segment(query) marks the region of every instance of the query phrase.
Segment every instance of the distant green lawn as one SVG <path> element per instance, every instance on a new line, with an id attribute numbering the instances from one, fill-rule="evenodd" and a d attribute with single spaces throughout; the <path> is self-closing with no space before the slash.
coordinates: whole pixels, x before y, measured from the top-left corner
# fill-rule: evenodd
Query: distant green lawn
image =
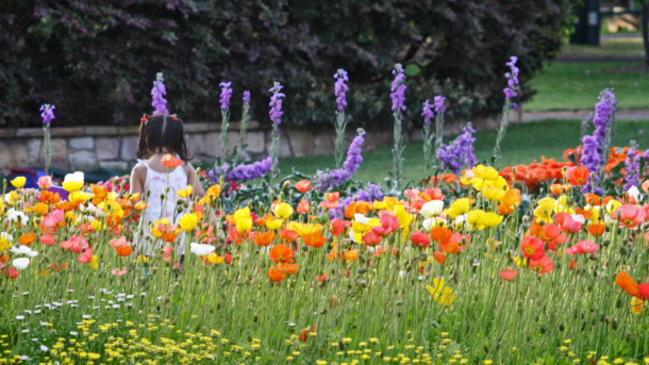
<path id="1" fill-rule="evenodd" d="M 636 57 L 643 57 L 644 51 L 641 37 L 639 33 L 636 37 L 602 38 L 599 46 L 568 44 L 564 45 L 561 54 L 562 57 L 618 57 L 622 56 L 627 57 L 631 56 Z"/>
<path id="2" fill-rule="evenodd" d="M 531 81 L 531 86 L 536 92 L 531 101 L 523 106 L 526 111 L 578 110 L 587 110 L 592 108 L 596 101 L 600 91 L 606 88 L 613 88 L 617 96 L 619 109 L 649 109 L 649 73 L 644 72 L 642 62 L 626 61 L 607 62 L 555 61 L 546 68 L 541 74 Z"/>
<path id="3" fill-rule="evenodd" d="M 503 158 L 499 165 L 505 165 L 521 163 L 528 163 L 543 156 L 558 158 L 562 156 L 564 149 L 578 145 L 580 136 L 580 123 L 576 121 L 559 121 L 555 120 L 525 124 L 516 124 L 511 126 L 505 139 L 502 150 Z M 389 147 L 382 147 L 364 154 L 364 162 L 356 176 L 360 179 L 381 182 L 392 169 L 392 155 Z M 649 121 L 637 122 L 616 122 L 613 141 L 617 145 L 627 145 L 631 139 L 635 139 L 644 148 L 649 147 Z M 293 168 L 304 173 L 312 174 L 319 169 L 330 168 L 333 164 L 333 156 L 317 156 L 311 157 L 282 159 L 280 163 L 282 175 L 289 173 Z M 406 147 L 404 164 L 406 180 L 417 180 L 425 177 L 431 173 L 423 169 L 421 155 L 422 143 L 411 143 Z M 479 160 L 486 160 L 490 158 L 495 136 L 495 131 L 486 131 L 477 133 L 476 147 Z"/>

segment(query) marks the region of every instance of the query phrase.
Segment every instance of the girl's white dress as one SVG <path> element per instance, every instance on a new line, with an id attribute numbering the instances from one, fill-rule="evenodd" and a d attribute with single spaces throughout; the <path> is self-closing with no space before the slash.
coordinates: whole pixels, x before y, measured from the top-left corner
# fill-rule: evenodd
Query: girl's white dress
<path id="1" fill-rule="evenodd" d="M 135 239 L 136 247 L 140 253 L 150 256 L 159 255 L 163 244 L 162 240 L 155 237 L 151 234 L 151 225 L 161 218 L 168 218 L 171 224 L 177 224 L 177 219 L 184 213 L 177 210 L 178 195 L 178 191 L 186 188 L 188 184 L 188 176 L 184 168 L 180 166 L 169 172 L 165 173 L 159 172 L 149 167 L 148 162 L 144 160 L 139 160 L 135 168 L 139 166 L 145 166 L 147 170 L 146 179 L 144 185 L 143 197 L 147 197 L 147 207 L 142 216 L 141 229 L 136 232 Z M 179 243 L 173 250 L 179 253 L 184 253 L 185 245 L 185 236 L 183 232 L 179 239 Z"/>

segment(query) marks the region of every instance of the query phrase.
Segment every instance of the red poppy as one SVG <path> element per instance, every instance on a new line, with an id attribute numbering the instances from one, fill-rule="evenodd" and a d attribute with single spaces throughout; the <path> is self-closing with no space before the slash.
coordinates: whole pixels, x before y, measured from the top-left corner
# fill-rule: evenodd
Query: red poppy
<path id="1" fill-rule="evenodd" d="M 587 183 L 590 173 L 588 169 L 584 166 L 574 166 L 566 169 L 565 174 L 566 181 L 574 186 L 583 186 Z"/>
<path id="2" fill-rule="evenodd" d="M 381 243 L 383 239 L 383 236 L 374 232 L 375 231 L 371 231 L 366 233 L 363 237 L 363 242 L 368 246 L 375 246 Z"/>
<path id="3" fill-rule="evenodd" d="M 417 231 L 416 231 L 411 234 L 411 239 L 413 243 L 413 245 L 420 247 L 424 247 L 424 248 L 429 246 L 431 242 L 429 235 L 423 232 Z"/>
<path id="4" fill-rule="evenodd" d="M 350 226 L 350 222 L 348 221 L 343 220 L 339 218 L 335 218 L 331 221 L 330 225 L 331 233 L 336 237 L 340 236 L 341 235 L 345 232 L 346 228 Z"/>
<path id="5" fill-rule="evenodd" d="M 122 257 L 125 257 L 130 256 L 133 251 L 133 247 L 129 244 L 130 245 L 125 245 L 121 246 L 116 249 L 118 255 Z"/>
<path id="6" fill-rule="evenodd" d="M 284 242 L 288 243 L 293 242 L 297 239 L 299 235 L 296 231 L 287 229 L 284 229 L 280 231 L 280 236 L 283 242 Z"/>
<path id="7" fill-rule="evenodd" d="M 545 246 L 544 242 L 540 239 L 534 236 L 526 235 L 523 239 L 521 246 L 521 250 L 524 256 L 531 260 L 539 260 L 544 257 L 545 253 Z"/>

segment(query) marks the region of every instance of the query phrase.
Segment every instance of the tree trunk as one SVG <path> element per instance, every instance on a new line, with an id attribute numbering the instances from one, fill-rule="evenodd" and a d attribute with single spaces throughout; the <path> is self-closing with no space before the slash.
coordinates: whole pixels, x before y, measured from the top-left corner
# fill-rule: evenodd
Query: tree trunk
<path id="1" fill-rule="evenodd" d="M 642 14 L 642 27 L 643 41 L 645 53 L 645 66 L 649 67 L 649 13 L 649 0 L 645 0 L 643 3 Z"/>

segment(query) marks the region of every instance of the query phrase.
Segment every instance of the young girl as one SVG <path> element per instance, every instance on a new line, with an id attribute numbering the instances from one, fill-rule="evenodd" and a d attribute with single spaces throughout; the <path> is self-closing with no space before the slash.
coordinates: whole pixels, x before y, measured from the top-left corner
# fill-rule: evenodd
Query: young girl
<path id="1" fill-rule="evenodd" d="M 168 218 L 171 224 L 176 224 L 177 219 L 182 215 L 182 211 L 177 211 L 178 191 L 184 189 L 190 184 L 193 188 L 193 196 L 201 197 L 204 193 L 195 169 L 190 163 L 184 136 L 183 121 L 174 115 L 158 115 L 151 117 L 144 116 L 141 122 L 137 165 L 133 168 L 130 178 L 130 187 L 131 193 L 141 193 L 148 205 L 142 216 L 141 229 L 136 233 L 134 241 L 139 252 L 146 255 L 151 256 L 155 254 L 154 249 L 161 249 L 161 241 L 152 236 L 150 230 L 151 224 L 162 218 Z M 163 163 L 163 157 L 167 154 L 181 160 L 183 165 L 168 169 Z M 181 238 L 179 252 L 184 253 L 184 238 Z"/>

